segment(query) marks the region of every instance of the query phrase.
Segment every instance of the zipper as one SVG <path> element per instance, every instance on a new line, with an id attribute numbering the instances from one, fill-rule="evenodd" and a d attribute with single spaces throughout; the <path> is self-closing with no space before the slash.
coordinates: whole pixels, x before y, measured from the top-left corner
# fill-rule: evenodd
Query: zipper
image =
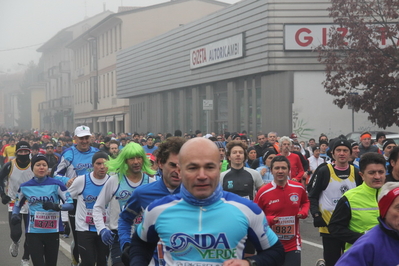
<path id="1" fill-rule="evenodd" d="M 200 208 L 199 217 L 199 232 L 203 231 L 202 230 L 202 212 L 207 210 L 201 206 Z"/>

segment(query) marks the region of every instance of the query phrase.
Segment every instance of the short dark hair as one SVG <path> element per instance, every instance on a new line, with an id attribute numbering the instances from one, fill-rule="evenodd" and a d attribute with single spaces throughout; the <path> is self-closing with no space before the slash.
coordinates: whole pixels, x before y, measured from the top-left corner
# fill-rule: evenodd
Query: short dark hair
<path id="1" fill-rule="evenodd" d="M 178 129 L 176 131 L 175 129 L 174 135 L 177 136 L 182 136 L 182 131 Z"/>
<path id="2" fill-rule="evenodd" d="M 110 140 L 109 142 L 110 146 L 112 144 L 117 144 L 119 146 L 120 145 L 118 141 L 116 140 Z"/>
<path id="3" fill-rule="evenodd" d="M 397 147 L 394 147 L 391 151 L 388 161 L 389 163 L 388 168 L 388 172 L 391 173 L 392 169 L 391 160 L 395 162 L 398 160 L 399 156 L 399 146 L 395 146 Z"/>
<path id="4" fill-rule="evenodd" d="M 271 162 L 270 169 L 272 170 L 273 168 L 274 162 L 286 162 L 289 170 L 290 170 L 290 161 L 284 156 L 281 155 L 274 157 Z"/>
<path id="5" fill-rule="evenodd" d="M 381 154 L 374 152 L 364 153 L 360 158 L 359 165 L 359 171 L 363 173 L 368 165 L 371 164 L 380 164 L 384 166 L 385 169 L 386 162 L 385 158 Z"/>
<path id="6" fill-rule="evenodd" d="M 244 151 L 244 161 L 246 161 L 248 157 L 247 149 L 247 145 L 245 144 L 240 140 L 233 140 L 229 142 L 228 142 L 226 146 L 226 157 L 228 158 L 230 156 L 232 148 L 234 148 L 236 146 L 240 146 Z M 229 158 L 228 161 L 230 162 Z"/>
<path id="7" fill-rule="evenodd" d="M 160 163 L 165 164 L 168 159 L 171 153 L 172 154 L 179 154 L 181 148 L 186 141 L 186 139 L 181 137 L 170 137 L 160 144 L 157 150 L 158 151 L 157 158 L 158 163 Z"/>

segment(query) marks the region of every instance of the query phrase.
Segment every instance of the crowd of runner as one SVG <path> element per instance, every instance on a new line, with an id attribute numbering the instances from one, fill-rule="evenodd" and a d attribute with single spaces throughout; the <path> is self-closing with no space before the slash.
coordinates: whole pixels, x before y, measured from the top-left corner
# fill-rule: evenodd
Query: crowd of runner
<path id="1" fill-rule="evenodd" d="M 113 265 L 156 265 L 280 265 L 301 266 L 301 240 L 299 220 L 311 216 L 322 237 L 323 257 L 315 265 L 396 265 L 399 261 L 398 255 L 385 257 L 383 262 L 369 254 L 377 251 L 370 247 L 364 251 L 369 230 L 389 251 L 399 244 L 399 201 L 399 147 L 381 131 L 374 140 L 369 132 L 363 132 L 358 140 L 346 139 L 343 135 L 330 138 L 324 134 L 302 141 L 294 132 L 288 136 L 279 136 L 275 131 L 250 137 L 245 132 L 203 133 L 199 130 L 190 135 L 177 130 L 173 133 L 117 133 L 98 134 L 91 132 L 89 127 L 83 125 L 70 132 L 2 130 L 1 134 L 0 157 L 0 192 L 2 203 L 8 205 L 11 243 L 10 252 L 12 257 L 18 257 L 23 222 L 26 236 L 21 265 L 56 265 L 60 236 L 73 238 L 71 249 L 71 265 L 108 265 L 108 260 Z"/>

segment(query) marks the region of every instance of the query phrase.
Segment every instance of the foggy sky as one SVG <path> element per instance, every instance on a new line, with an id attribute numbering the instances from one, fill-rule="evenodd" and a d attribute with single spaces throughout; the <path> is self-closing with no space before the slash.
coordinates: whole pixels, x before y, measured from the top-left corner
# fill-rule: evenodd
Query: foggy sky
<path id="1" fill-rule="evenodd" d="M 41 54 L 35 50 L 47 41 L 62 29 L 81 21 L 86 17 L 90 17 L 102 12 L 104 3 L 108 11 L 117 12 L 119 6 L 147 6 L 167 2 L 170 0 L 0 0 L 0 73 L 11 73 L 23 70 L 30 61 L 34 61 L 37 64 Z M 222 2 L 233 4 L 241 0 L 218 0 Z"/>

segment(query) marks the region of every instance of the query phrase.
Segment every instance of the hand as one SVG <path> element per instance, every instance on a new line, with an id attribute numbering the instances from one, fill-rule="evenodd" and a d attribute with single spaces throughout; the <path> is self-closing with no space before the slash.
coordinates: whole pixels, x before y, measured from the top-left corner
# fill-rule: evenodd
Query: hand
<path id="1" fill-rule="evenodd" d="M 70 179 L 69 179 L 66 184 L 66 188 L 67 186 L 68 188 L 72 185 L 73 181 L 77 178 L 75 177 Z"/>
<path id="2" fill-rule="evenodd" d="M 110 230 L 106 228 L 105 228 L 101 230 L 100 234 L 102 241 L 105 245 L 112 245 L 114 240 L 114 236 L 115 234 Z"/>
<path id="3" fill-rule="evenodd" d="M 313 222 L 314 226 L 315 227 L 326 227 L 327 225 L 321 215 L 319 215 L 315 217 L 314 218 Z"/>
<path id="4" fill-rule="evenodd" d="M 261 172 L 260 173 L 262 177 L 267 171 L 267 168 L 265 168 L 261 169 Z"/>
<path id="5" fill-rule="evenodd" d="M 225 261 L 224 260 L 223 266 L 249 266 L 249 262 L 247 260 L 235 259 L 230 259 Z"/>
<path id="6" fill-rule="evenodd" d="M 129 266 L 130 261 L 129 256 L 130 247 L 130 243 L 125 243 L 127 244 L 124 244 L 123 250 L 122 252 L 121 259 L 124 264 L 124 265 Z"/>
<path id="7" fill-rule="evenodd" d="M 21 218 L 19 214 L 14 213 L 13 215 L 12 213 L 11 219 L 11 223 L 12 225 L 16 225 L 20 223 L 21 223 Z"/>
<path id="8" fill-rule="evenodd" d="M 297 218 L 301 219 L 303 216 L 302 214 L 297 214 Z"/>
<path id="9" fill-rule="evenodd" d="M 6 205 L 7 204 L 11 201 L 11 199 L 8 195 L 4 194 L 1 196 L 2 200 L 2 204 Z"/>
<path id="10" fill-rule="evenodd" d="M 45 201 L 47 202 L 44 202 L 42 206 L 44 210 L 49 210 L 60 211 L 61 209 L 59 205 L 55 203 L 49 201 Z"/>

